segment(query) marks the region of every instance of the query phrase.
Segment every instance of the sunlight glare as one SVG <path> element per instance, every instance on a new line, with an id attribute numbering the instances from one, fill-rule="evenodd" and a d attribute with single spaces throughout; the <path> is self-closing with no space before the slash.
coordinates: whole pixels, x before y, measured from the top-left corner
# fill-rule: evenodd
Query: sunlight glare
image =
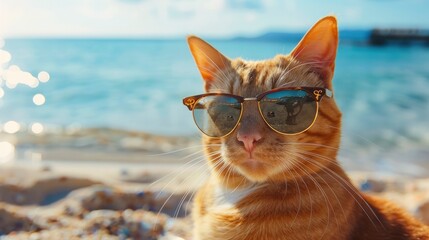
<path id="1" fill-rule="evenodd" d="M 40 106 L 44 104 L 46 100 L 43 94 L 36 94 L 35 96 L 34 94 L 33 100 L 34 104 L 38 106 Z"/>
<path id="2" fill-rule="evenodd" d="M 0 87 L 0 98 L 3 98 L 4 94 L 4 92 L 3 88 Z M 1 80 L 0 83 L 1 85 Z"/>
<path id="3" fill-rule="evenodd" d="M 5 123 L 3 127 L 5 132 L 11 134 L 17 133 L 19 131 L 21 127 L 19 123 L 15 121 L 9 121 Z"/>
<path id="4" fill-rule="evenodd" d="M 50 76 L 48 72 L 44 71 L 40 71 L 42 72 L 39 72 L 38 77 L 39 81 L 43 83 L 45 83 L 49 81 L 50 80 Z"/>
<path id="5" fill-rule="evenodd" d="M 31 73 L 23 71 L 17 66 L 16 65 L 12 65 L 3 73 L 4 79 L 5 81 L 6 79 L 6 86 L 11 89 L 15 88 L 18 84 L 21 84 L 26 85 L 32 88 L 36 88 L 39 84 L 39 80 L 32 75 Z"/>
<path id="6" fill-rule="evenodd" d="M 40 123 L 33 123 L 31 127 L 31 131 L 35 134 L 39 134 L 43 133 L 44 128 L 42 124 Z"/>
<path id="7" fill-rule="evenodd" d="M 20 71 L 21 69 L 16 65 L 11 65 L 8 70 L 11 71 Z"/>
<path id="8" fill-rule="evenodd" d="M 15 154 L 15 146 L 10 143 L 5 141 L 1 141 L 3 142 L 0 142 L 0 163 L 4 163 L 9 161 L 13 159 Z"/>
<path id="9" fill-rule="evenodd" d="M 0 48 L 0 65 L 3 64 L 4 64 L 10 61 L 12 56 L 11 55 L 10 53 L 4 50 L 1 50 Z"/>

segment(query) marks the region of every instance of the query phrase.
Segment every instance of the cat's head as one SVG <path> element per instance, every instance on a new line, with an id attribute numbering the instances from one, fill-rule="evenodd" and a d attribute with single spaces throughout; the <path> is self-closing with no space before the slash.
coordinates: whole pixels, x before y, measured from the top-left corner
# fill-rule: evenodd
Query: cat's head
<path id="1" fill-rule="evenodd" d="M 318 115 L 314 123 L 308 130 L 296 135 L 283 135 L 272 130 L 264 121 L 259 111 L 257 101 L 244 101 L 241 119 L 235 130 L 226 136 L 216 138 L 204 136 L 205 148 L 209 163 L 218 179 L 226 185 L 234 186 L 244 181 L 250 182 L 279 181 L 310 174 L 321 170 L 329 165 L 334 164 L 340 137 L 341 114 L 332 98 L 324 97 L 320 102 Z M 204 81 L 205 91 L 209 93 L 226 93 L 241 96 L 247 98 L 252 98 L 261 93 L 281 87 L 322 87 L 332 90 L 332 84 L 338 40 L 338 31 L 335 17 L 329 16 L 318 21 L 307 33 L 292 52 L 287 55 L 278 55 L 272 59 L 260 61 L 249 61 L 241 59 L 230 59 L 226 57 L 206 42 L 194 36 L 187 38 L 190 48 Z"/>

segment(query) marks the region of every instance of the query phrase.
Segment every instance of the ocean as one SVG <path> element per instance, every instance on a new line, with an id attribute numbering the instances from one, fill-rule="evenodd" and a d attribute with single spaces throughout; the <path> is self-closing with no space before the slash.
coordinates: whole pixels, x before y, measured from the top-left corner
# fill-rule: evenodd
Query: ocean
<path id="1" fill-rule="evenodd" d="M 190 113 L 182 104 L 182 97 L 202 93 L 202 80 L 190 54 L 185 40 L 145 40 L 49 39 L 11 39 L 6 41 L 3 49 L 11 53 L 12 59 L 8 65 L 16 65 L 36 76 L 42 69 L 50 74 L 49 82 L 40 84 L 36 89 L 21 85 L 12 90 L 2 85 L 5 94 L 0 100 L 0 124 L 12 120 L 27 125 L 36 122 L 43 124 L 45 130 L 68 127 L 119 129 L 177 136 L 198 134 Z M 343 44 L 339 46 L 334 81 L 335 98 L 343 114 L 343 145 L 346 151 L 355 151 L 359 147 L 359 152 L 372 151 L 383 154 L 394 149 L 429 149 L 429 48 L 414 46 L 407 47 L 397 46 L 373 47 L 362 45 Z M 227 56 L 257 60 L 271 58 L 277 54 L 286 53 L 293 49 L 296 43 L 274 41 L 222 40 L 212 40 L 212 44 Z M 37 107 L 32 100 L 36 93 L 44 94 L 47 103 Z"/>

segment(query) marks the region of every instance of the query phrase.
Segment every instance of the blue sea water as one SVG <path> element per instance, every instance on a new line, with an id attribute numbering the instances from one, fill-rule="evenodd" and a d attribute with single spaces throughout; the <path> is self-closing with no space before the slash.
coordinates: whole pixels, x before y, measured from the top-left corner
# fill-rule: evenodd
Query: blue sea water
<path id="1" fill-rule="evenodd" d="M 184 40 L 102 40 L 82 39 L 64 40 L 56 39 L 42 40 L 32 39 L 22 40 L 12 39 L 7 41 L 4 49 L 10 52 L 13 57 L 10 64 L 15 64 L 35 75 L 42 70 L 49 72 L 52 80 L 34 89 L 24 86 L 11 90 L 3 86 L 6 94 L 0 100 L 0 123 L 12 120 L 23 123 L 41 122 L 47 126 L 62 126 L 78 125 L 82 127 L 111 128 L 144 131 L 157 134 L 170 135 L 192 135 L 198 132 L 194 124 L 190 113 L 181 103 L 182 97 L 202 93 L 202 81 Z M 392 46 L 379 48 L 366 46 L 340 45 L 338 53 L 334 83 L 335 97 L 343 113 L 344 141 L 351 147 L 355 144 L 372 146 L 374 142 L 395 147 L 412 146 L 416 145 L 429 146 L 429 48 Z M 270 58 L 279 53 L 288 53 L 296 43 L 286 42 L 216 40 L 210 42 L 227 56 L 258 60 Z M 35 106 L 31 100 L 35 93 L 43 93 L 47 102 L 42 106 Z"/>

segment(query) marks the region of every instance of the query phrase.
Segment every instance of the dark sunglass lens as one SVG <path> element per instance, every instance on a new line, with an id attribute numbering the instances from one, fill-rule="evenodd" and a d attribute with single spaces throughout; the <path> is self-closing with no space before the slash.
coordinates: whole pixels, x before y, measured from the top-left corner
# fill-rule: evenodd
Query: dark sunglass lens
<path id="1" fill-rule="evenodd" d="M 221 137 L 226 135 L 230 133 L 235 127 L 239 120 L 241 113 L 241 103 L 236 99 L 232 97 L 219 95 L 215 95 L 211 96 L 207 96 L 199 99 L 195 105 L 193 112 L 195 122 L 199 129 L 204 133 L 209 136 L 214 137 Z"/>
<path id="2" fill-rule="evenodd" d="M 317 114 L 317 102 L 309 96 L 307 92 L 302 90 L 285 90 L 267 94 L 260 100 L 260 107 L 261 113 L 268 124 L 277 131 L 288 134 L 298 133 L 307 130 L 312 124 Z"/>

